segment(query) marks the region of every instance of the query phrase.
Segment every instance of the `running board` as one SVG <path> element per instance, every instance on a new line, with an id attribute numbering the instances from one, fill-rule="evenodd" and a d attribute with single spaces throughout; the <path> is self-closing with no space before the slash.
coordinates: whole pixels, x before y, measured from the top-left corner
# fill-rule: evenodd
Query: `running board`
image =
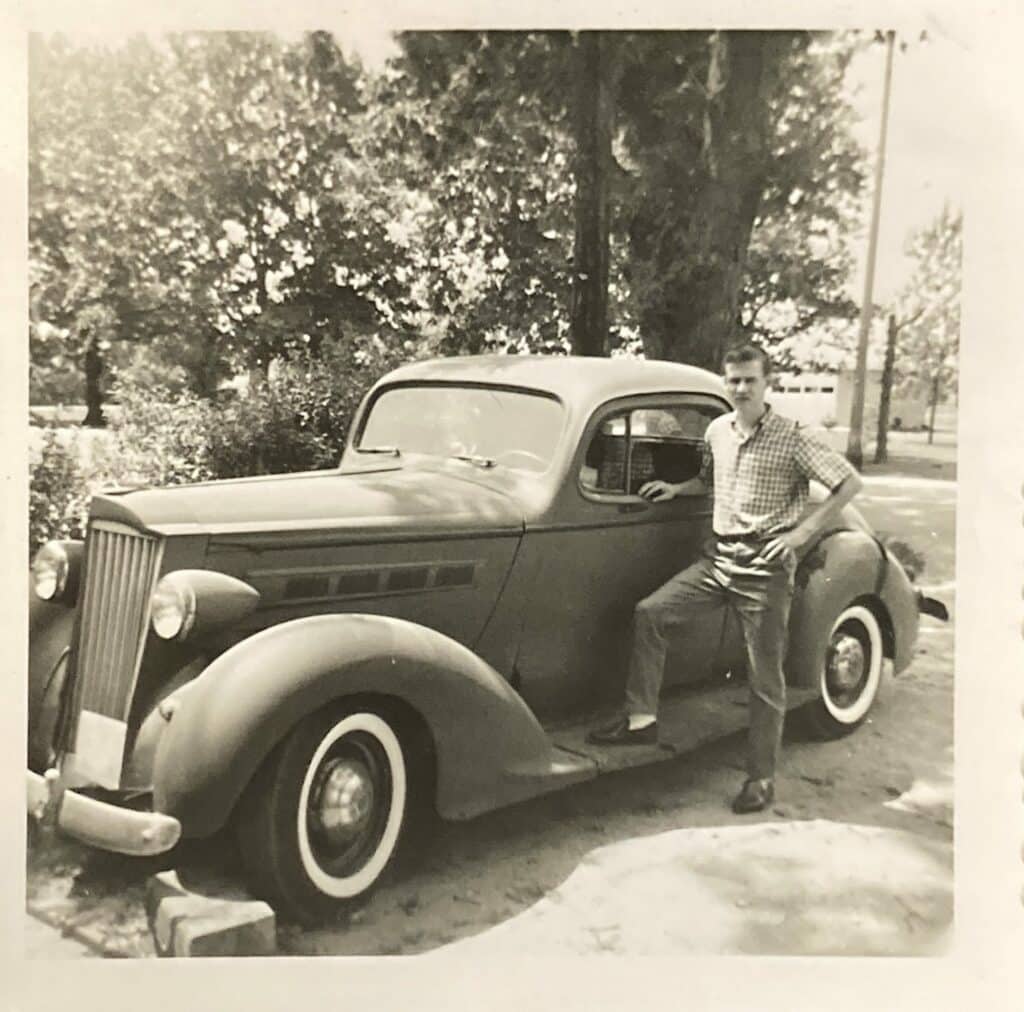
<path id="1" fill-rule="evenodd" d="M 603 746 L 586 743 L 586 734 L 595 726 L 601 725 L 601 720 L 550 730 L 549 738 L 556 747 L 591 760 L 599 773 L 630 768 L 667 760 L 690 752 L 713 741 L 747 729 L 749 688 L 744 681 L 737 684 L 674 691 L 662 697 L 659 715 L 659 743 L 650 745 Z M 817 696 L 816 690 L 803 690 L 790 687 L 787 691 L 787 711 L 797 708 Z"/>

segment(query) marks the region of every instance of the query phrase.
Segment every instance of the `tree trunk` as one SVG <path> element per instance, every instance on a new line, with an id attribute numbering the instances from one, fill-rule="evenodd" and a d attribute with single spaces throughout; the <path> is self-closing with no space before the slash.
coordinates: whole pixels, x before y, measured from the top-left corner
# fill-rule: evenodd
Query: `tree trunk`
<path id="1" fill-rule="evenodd" d="M 887 438 L 893 380 L 895 352 L 898 328 L 894 314 L 889 314 L 887 324 L 887 341 L 881 380 L 880 397 L 874 463 L 883 463 L 887 461 Z"/>
<path id="2" fill-rule="evenodd" d="M 586 31 L 580 33 L 578 41 L 575 106 L 575 229 L 570 338 L 574 355 L 606 356 L 608 349 L 609 197 L 609 185 L 612 154 L 613 111 L 610 82 L 611 46 L 606 32 Z"/>
<path id="3" fill-rule="evenodd" d="M 203 341 L 204 353 L 204 361 L 202 365 L 201 390 L 201 396 L 210 399 L 216 396 L 218 385 L 218 366 L 220 335 L 210 326 Z"/>
<path id="4" fill-rule="evenodd" d="M 99 337 L 92 327 L 87 335 L 84 359 L 86 414 L 83 424 L 86 427 L 102 428 L 106 426 L 106 420 L 103 414 L 101 380 L 103 369 L 102 353 L 99 346 Z"/>
<path id="5" fill-rule="evenodd" d="M 697 164 L 678 164 L 671 199 L 666 207 L 663 191 L 653 193 L 630 232 L 646 278 L 639 315 L 646 356 L 681 361 L 718 370 L 724 350 L 737 335 L 740 294 L 745 272 L 747 250 L 769 166 L 771 129 L 769 102 L 787 37 L 784 33 L 716 32 L 710 36 L 710 59 L 706 83 L 707 103 Z"/>
<path id="6" fill-rule="evenodd" d="M 935 426 L 935 419 L 936 411 L 940 390 L 940 374 L 937 372 L 934 376 L 932 382 L 929 409 L 928 440 L 929 445 L 933 443 Z"/>

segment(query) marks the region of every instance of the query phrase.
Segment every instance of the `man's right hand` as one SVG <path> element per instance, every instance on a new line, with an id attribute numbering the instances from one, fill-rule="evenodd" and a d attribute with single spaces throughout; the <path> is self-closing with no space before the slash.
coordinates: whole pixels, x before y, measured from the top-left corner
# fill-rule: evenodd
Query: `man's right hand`
<path id="1" fill-rule="evenodd" d="M 652 502 L 661 502 L 668 501 L 676 497 L 679 492 L 679 486 L 660 480 L 654 480 L 647 482 L 639 488 L 638 493 L 642 498 Z"/>

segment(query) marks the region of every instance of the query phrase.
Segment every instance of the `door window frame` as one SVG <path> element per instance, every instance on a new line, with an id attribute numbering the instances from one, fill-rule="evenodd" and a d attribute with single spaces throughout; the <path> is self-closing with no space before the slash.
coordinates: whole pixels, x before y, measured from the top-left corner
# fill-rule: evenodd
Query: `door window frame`
<path id="1" fill-rule="evenodd" d="M 617 504 L 648 501 L 637 494 L 621 491 L 599 490 L 586 485 L 582 481 L 582 470 L 587 451 L 604 422 L 610 418 L 625 414 L 626 424 L 626 438 L 625 473 L 627 477 L 631 473 L 632 451 L 631 414 L 637 410 L 666 410 L 698 404 L 720 408 L 719 415 L 732 411 L 731 405 L 724 399 L 711 393 L 673 393 L 632 395 L 605 402 L 592 413 L 582 432 L 577 450 L 573 457 L 574 481 L 581 496 L 591 502 Z"/>

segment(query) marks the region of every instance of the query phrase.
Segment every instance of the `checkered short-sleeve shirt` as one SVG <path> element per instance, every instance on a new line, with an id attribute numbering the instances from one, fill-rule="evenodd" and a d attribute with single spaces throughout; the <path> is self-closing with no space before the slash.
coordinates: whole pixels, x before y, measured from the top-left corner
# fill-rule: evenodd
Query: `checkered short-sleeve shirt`
<path id="1" fill-rule="evenodd" d="M 701 476 L 707 485 L 713 472 L 714 506 L 713 525 L 716 535 L 746 535 L 764 537 L 789 529 L 798 523 L 809 499 L 809 481 L 814 479 L 832 491 L 855 471 L 845 458 L 808 433 L 799 423 L 776 414 L 769 405 L 751 435 L 745 437 L 737 425 L 735 411 L 718 417 L 707 428 L 703 446 Z"/>

